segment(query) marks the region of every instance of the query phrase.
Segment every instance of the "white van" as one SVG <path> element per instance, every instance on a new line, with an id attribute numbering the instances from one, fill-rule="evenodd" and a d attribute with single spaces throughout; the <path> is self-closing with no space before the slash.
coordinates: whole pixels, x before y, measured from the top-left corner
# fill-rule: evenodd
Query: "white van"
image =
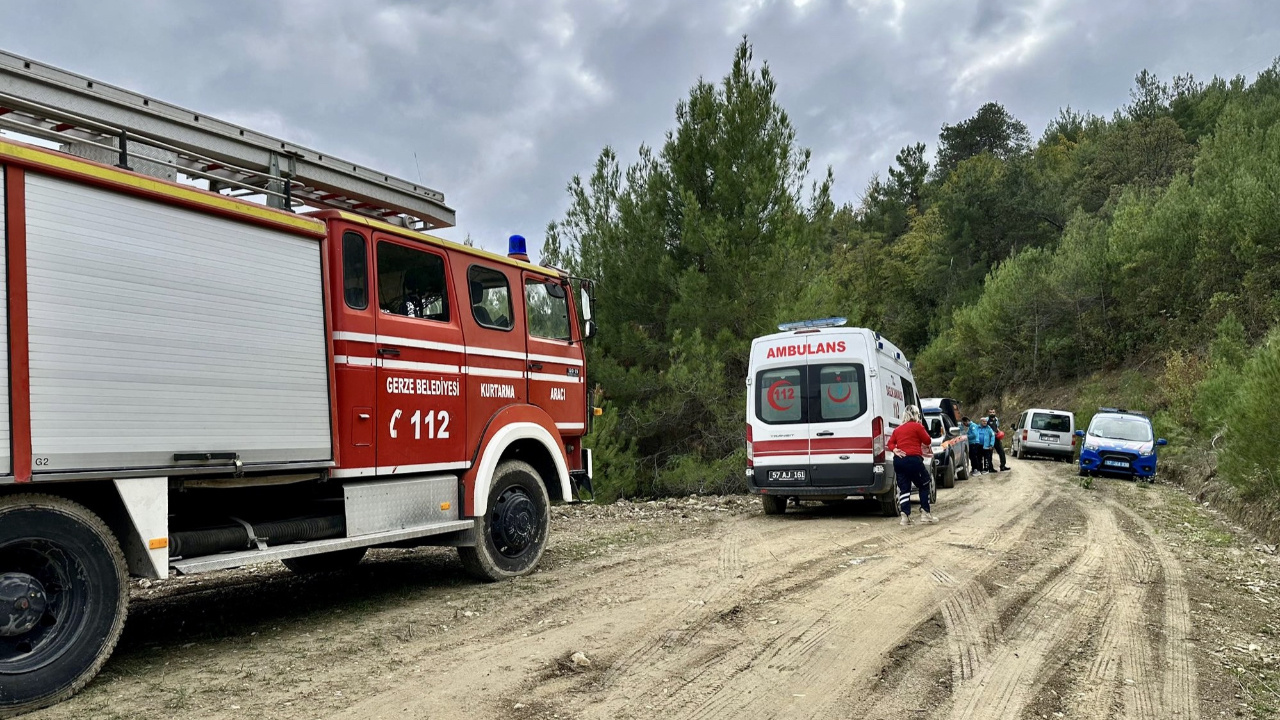
<path id="1" fill-rule="evenodd" d="M 1070 411 L 1036 408 L 1025 410 L 1019 416 L 1012 430 L 1011 454 L 1015 457 L 1025 459 L 1029 456 L 1036 455 L 1049 457 L 1070 462 L 1074 459 L 1075 441 L 1074 415 Z"/>
<path id="2" fill-rule="evenodd" d="M 844 327 L 843 317 L 779 325 L 780 333 L 758 338 L 752 341 L 747 382 L 747 480 L 751 492 L 761 495 L 766 514 L 784 513 L 788 498 L 808 500 L 840 500 L 855 496 L 878 499 L 885 514 L 896 515 L 896 491 L 892 463 L 886 461 L 885 443 L 889 434 L 900 424 L 905 406 L 918 404 L 910 363 L 899 349 L 871 329 Z"/>

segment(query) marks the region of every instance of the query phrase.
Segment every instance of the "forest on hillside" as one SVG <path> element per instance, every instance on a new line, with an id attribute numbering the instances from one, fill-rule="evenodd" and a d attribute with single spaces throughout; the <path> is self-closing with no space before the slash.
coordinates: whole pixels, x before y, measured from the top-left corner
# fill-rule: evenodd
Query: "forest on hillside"
<path id="1" fill-rule="evenodd" d="M 659 146 L 641 146 L 637 162 L 624 167 L 611 147 L 603 149 L 593 169 L 569 182 L 570 209 L 547 229 L 545 260 L 596 280 L 599 334 L 589 347 L 590 379 L 605 410 L 592 435 L 602 497 L 729 491 L 742 488 L 745 374 L 750 338 L 772 332 L 780 321 L 838 315 L 887 335 L 912 355 L 921 392 L 977 401 L 1015 388 L 1086 377 L 1101 370 L 1141 367 L 1151 381 L 1143 396 L 1162 433 L 1215 456 L 1221 474 L 1248 495 L 1280 489 L 1280 452 L 1257 430 L 1280 385 L 1280 60 L 1252 79 L 1136 76 L 1129 103 L 1105 117 L 1063 108 L 1038 138 L 996 101 L 983 104 L 973 115 L 901 150 L 883 176 L 872 178 L 857 204 L 833 205 L 831 170 L 815 171 L 777 97 L 777 80 L 744 38 L 721 82 L 698 82 L 675 107 L 675 123 Z"/>

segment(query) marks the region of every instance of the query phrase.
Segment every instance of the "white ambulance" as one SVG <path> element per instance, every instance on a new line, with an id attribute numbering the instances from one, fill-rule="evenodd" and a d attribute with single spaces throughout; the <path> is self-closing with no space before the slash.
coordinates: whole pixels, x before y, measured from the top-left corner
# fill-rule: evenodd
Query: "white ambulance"
<path id="1" fill-rule="evenodd" d="M 901 422 L 905 407 L 918 404 L 911 364 L 896 346 L 871 329 L 845 327 L 845 318 L 831 318 L 779 325 L 780 333 L 757 338 L 752 343 L 747 380 L 747 480 L 750 491 L 761 495 L 766 514 L 784 513 L 788 499 L 834 501 L 858 496 L 878 499 L 885 514 L 896 515 L 893 463 L 886 461 L 885 441 Z"/>

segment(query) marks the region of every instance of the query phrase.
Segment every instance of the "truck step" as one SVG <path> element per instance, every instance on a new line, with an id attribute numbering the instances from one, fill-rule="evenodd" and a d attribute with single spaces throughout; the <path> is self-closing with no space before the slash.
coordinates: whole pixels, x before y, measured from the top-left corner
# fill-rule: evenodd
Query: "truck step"
<path id="1" fill-rule="evenodd" d="M 447 521 L 398 530 L 388 531 L 352 537 L 328 539 L 267 548 L 263 550 L 248 550 L 172 561 L 169 566 L 174 573 L 184 575 L 194 574 L 353 548 L 389 544 L 429 536 L 465 531 L 473 527 L 475 521 L 468 519 Z"/>

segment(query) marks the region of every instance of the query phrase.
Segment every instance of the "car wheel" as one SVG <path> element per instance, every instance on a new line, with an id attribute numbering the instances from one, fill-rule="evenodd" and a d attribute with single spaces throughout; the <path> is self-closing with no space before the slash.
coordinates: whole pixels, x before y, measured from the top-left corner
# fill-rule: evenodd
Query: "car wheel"
<path id="1" fill-rule="evenodd" d="M 82 505 L 54 496 L 21 494 L 0 498 L 0 600 L 8 621 L 0 631 L 0 718 L 31 711 L 66 699 L 90 682 L 107 660 L 120 637 L 127 614 L 129 592 L 125 559 L 117 540 L 103 521 Z"/>
<path id="2" fill-rule="evenodd" d="M 524 461 L 510 460 L 500 464 L 494 474 L 486 514 L 477 520 L 475 546 L 458 548 L 459 556 L 468 572 L 480 580 L 495 581 L 527 574 L 536 566 L 545 549 L 550 521 L 550 501 L 542 480 L 535 469 Z"/>
<path id="3" fill-rule="evenodd" d="M 948 463 L 942 474 L 941 487 L 946 488 L 954 488 L 956 480 L 956 470 L 954 462 L 954 457 Z"/>

